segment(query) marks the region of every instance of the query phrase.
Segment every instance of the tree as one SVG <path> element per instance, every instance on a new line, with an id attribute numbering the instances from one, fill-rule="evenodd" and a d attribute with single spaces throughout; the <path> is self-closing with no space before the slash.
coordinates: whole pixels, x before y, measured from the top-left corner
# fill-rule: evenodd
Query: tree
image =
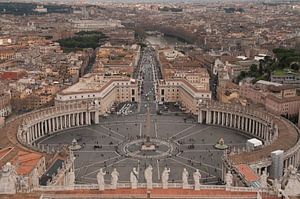
<path id="1" fill-rule="evenodd" d="M 299 69 L 299 64 L 297 63 L 292 63 L 291 65 L 291 69 L 295 70 L 296 71 L 300 70 Z"/>
<path id="2" fill-rule="evenodd" d="M 257 74 L 257 69 L 258 71 L 257 66 L 256 64 L 252 64 L 250 67 L 250 70 L 251 76 L 256 76 Z"/>

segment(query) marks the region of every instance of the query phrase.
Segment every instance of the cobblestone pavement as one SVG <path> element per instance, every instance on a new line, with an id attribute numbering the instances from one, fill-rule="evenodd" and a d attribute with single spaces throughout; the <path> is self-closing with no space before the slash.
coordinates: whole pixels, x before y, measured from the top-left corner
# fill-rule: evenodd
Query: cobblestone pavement
<path id="1" fill-rule="evenodd" d="M 128 116 L 122 116 L 112 115 L 106 118 L 100 118 L 100 124 L 76 129 L 71 129 L 41 140 L 40 143 L 52 148 L 66 144 L 70 145 L 74 137 L 83 148 L 75 152 L 76 159 L 75 163 L 77 183 L 96 183 L 96 175 L 100 168 L 104 168 L 107 173 L 105 179 L 109 184 L 110 180 L 110 173 L 114 167 L 120 172 L 119 182 L 128 182 L 130 172 L 133 167 L 137 167 L 139 171 L 139 182 L 145 182 L 144 175 L 144 170 L 150 163 L 153 167 L 153 182 L 160 182 L 160 176 L 165 166 L 171 169 L 169 182 L 181 182 L 181 177 L 183 168 L 187 169 L 190 175 L 189 179 L 192 184 L 193 180 L 192 175 L 195 169 L 199 169 L 202 175 L 202 183 L 207 184 L 216 184 L 221 177 L 222 171 L 221 157 L 225 151 L 215 149 L 214 146 L 220 138 L 224 138 L 226 144 L 240 148 L 244 147 L 248 138 L 244 135 L 234 130 L 225 128 L 194 123 L 185 122 L 186 115 L 177 116 L 173 115 L 151 115 L 150 136 L 156 146 L 156 151 L 142 151 L 141 146 L 145 141 L 145 126 L 146 114 L 136 114 Z"/>

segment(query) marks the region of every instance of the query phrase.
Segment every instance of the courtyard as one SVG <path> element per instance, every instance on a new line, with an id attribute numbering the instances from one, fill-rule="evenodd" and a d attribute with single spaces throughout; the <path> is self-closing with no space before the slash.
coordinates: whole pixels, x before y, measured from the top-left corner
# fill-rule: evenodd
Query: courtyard
<path id="1" fill-rule="evenodd" d="M 245 147 L 246 141 L 249 137 L 235 130 L 221 127 L 199 124 L 192 120 L 187 120 L 188 116 L 184 114 L 150 115 L 151 124 L 146 127 L 146 121 L 147 115 L 135 113 L 127 116 L 113 114 L 108 117 L 100 118 L 100 124 L 75 129 L 71 129 L 46 137 L 38 142 L 39 144 L 49 148 L 57 149 L 66 145 L 70 145 L 75 138 L 82 148 L 73 152 L 76 158 L 75 163 L 76 184 L 97 183 L 96 176 L 100 168 L 107 172 L 105 177 L 106 183 L 110 183 L 110 173 L 115 167 L 120 174 L 118 182 L 129 182 L 130 171 L 135 167 L 139 170 L 139 182 L 145 182 L 144 175 L 144 171 L 147 166 L 151 164 L 153 168 L 153 182 L 160 182 L 161 174 L 165 166 L 171 169 L 169 182 L 181 182 L 181 176 L 184 167 L 189 171 L 189 181 L 193 184 L 193 172 L 198 168 L 202 176 L 201 181 L 202 184 L 220 184 L 222 173 L 222 157 L 225 153 L 230 151 L 214 149 L 214 145 L 222 138 L 231 149 Z M 155 150 L 151 151 L 145 151 L 141 150 L 142 145 L 146 142 L 146 132 L 148 132 L 150 138 L 150 142 L 155 146 Z"/>

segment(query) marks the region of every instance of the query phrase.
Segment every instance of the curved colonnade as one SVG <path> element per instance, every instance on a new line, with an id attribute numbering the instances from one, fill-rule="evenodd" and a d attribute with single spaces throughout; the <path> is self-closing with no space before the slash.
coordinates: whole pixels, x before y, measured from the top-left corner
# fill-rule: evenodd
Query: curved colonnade
<path id="1" fill-rule="evenodd" d="M 99 124 L 99 107 L 91 103 L 78 103 L 76 104 L 72 104 L 60 106 L 52 107 L 40 110 L 24 115 L 23 123 L 19 126 L 17 136 L 19 142 L 28 147 L 32 147 L 36 150 L 40 150 L 35 147 L 36 141 L 44 137 L 55 133 L 61 131 L 72 128 L 78 128 L 76 127 L 91 125 L 92 123 Z"/>
<path id="2" fill-rule="evenodd" d="M 278 150 L 284 150 L 284 155 L 283 168 L 286 169 L 290 164 L 297 168 L 300 163 L 300 141 L 299 137 L 300 133 L 298 127 L 291 122 L 282 117 L 280 117 L 261 111 L 255 110 L 237 105 L 232 105 L 213 102 L 215 103 L 199 104 L 198 122 L 210 125 L 217 125 L 229 128 L 233 128 L 253 137 L 257 138 L 262 141 L 264 146 L 262 148 L 252 151 L 245 152 L 229 157 L 231 164 L 250 164 L 252 168 L 256 168 L 258 174 L 262 174 L 262 171 L 271 165 L 271 152 Z"/>
<path id="3" fill-rule="evenodd" d="M 238 130 L 263 141 L 264 145 L 261 149 L 231 156 L 230 159 L 237 164 L 246 163 L 257 169 L 258 173 L 271 165 L 271 160 L 270 155 L 272 151 L 280 149 L 284 151 L 284 169 L 290 165 L 299 166 L 300 160 L 300 150 L 299 129 L 293 124 L 283 118 L 279 117 L 263 112 L 243 107 L 217 103 L 212 103 L 208 104 L 199 104 L 198 123 L 205 123 L 209 125 L 219 125 L 224 127 L 233 128 Z M 36 146 L 36 141 L 44 137 L 67 129 L 99 123 L 99 107 L 93 103 L 79 103 L 56 107 L 52 107 L 32 112 L 23 116 L 23 123 L 18 127 L 17 137 L 19 142 L 28 147 L 39 150 Z"/>

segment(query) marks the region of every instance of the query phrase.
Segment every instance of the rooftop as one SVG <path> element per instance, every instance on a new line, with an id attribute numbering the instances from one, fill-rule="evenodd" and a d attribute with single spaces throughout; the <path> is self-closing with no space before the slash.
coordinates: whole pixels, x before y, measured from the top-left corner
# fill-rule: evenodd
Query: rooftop
<path id="1" fill-rule="evenodd" d="M 294 146 L 295 146 L 298 140 L 299 139 L 297 130 L 285 120 L 276 118 L 274 118 L 274 123 L 276 123 L 278 127 L 279 133 L 278 138 L 271 144 L 258 150 L 256 150 L 249 152 L 243 152 L 243 153 L 231 156 L 230 157 L 234 164 L 250 164 L 256 162 L 257 162 L 257 160 L 266 158 L 270 158 L 271 152 L 275 151 L 276 150 L 282 150 L 287 151 L 293 147 Z"/>

